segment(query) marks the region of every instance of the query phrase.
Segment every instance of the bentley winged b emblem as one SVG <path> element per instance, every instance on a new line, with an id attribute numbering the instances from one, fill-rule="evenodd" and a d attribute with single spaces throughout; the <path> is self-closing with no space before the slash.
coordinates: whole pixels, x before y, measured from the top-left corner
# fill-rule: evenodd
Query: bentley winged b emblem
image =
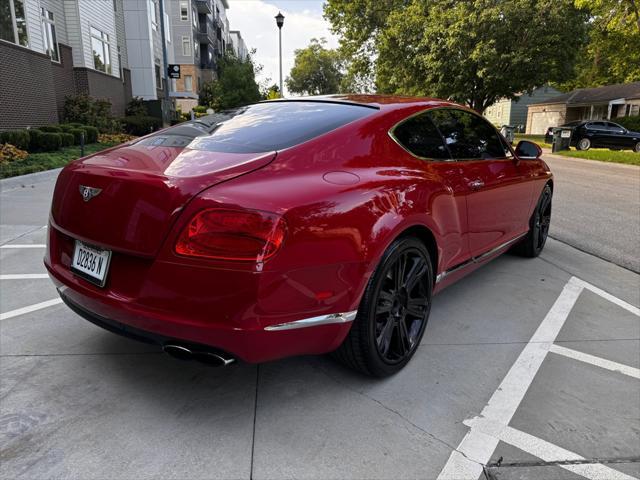
<path id="1" fill-rule="evenodd" d="M 102 189 L 80 185 L 79 190 L 81 194 L 84 201 L 87 202 L 99 194 L 102 190 Z"/>

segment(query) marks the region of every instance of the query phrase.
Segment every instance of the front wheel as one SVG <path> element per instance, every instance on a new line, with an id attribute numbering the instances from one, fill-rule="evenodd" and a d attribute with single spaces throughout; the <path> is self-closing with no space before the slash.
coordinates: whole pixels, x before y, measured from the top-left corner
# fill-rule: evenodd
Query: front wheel
<path id="1" fill-rule="evenodd" d="M 545 185 L 540 197 L 537 205 L 530 220 L 530 230 L 521 243 L 514 247 L 514 251 L 519 254 L 526 257 L 537 257 L 542 251 L 545 245 L 548 235 L 550 224 L 552 200 L 552 191 L 550 185 Z"/>
<path id="2" fill-rule="evenodd" d="M 428 250 L 422 242 L 413 237 L 405 237 L 396 240 L 386 251 L 380 263 L 368 283 L 355 320 L 349 333 L 342 344 L 334 353 L 334 357 L 349 367 L 372 376 L 383 377 L 394 374 L 407 364 L 417 349 L 425 329 L 430 309 L 433 277 L 433 271 Z"/>
<path id="3" fill-rule="evenodd" d="M 586 138 L 581 138 L 577 143 L 577 149 L 580 150 L 589 150 L 591 147 L 591 143 L 590 139 Z"/>

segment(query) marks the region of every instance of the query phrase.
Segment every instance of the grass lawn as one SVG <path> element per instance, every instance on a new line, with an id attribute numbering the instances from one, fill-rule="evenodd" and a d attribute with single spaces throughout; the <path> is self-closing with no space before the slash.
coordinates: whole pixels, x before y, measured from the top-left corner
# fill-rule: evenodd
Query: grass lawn
<path id="1" fill-rule="evenodd" d="M 574 149 L 556 152 L 553 154 L 574 158 L 626 164 L 640 166 L 640 154 L 629 150 L 625 151 L 616 151 L 605 149 L 592 149 L 585 151 L 578 151 Z"/>
<path id="2" fill-rule="evenodd" d="M 58 151 L 51 152 L 33 153 L 23 160 L 0 165 L 0 178 L 4 178 L 31 173 L 48 170 L 64 166 L 71 161 L 80 158 L 80 146 L 72 146 L 63 148 Z M 116 143 L 94 143 L 85 145 L 85 156 L 111 147 Z"/>

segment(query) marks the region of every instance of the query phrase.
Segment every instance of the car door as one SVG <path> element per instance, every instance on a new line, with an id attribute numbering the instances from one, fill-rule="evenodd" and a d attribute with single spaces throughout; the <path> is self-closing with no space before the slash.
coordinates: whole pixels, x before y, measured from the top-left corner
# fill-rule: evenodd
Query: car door
<path id="1" fill-rule="evenodd" d="M 617 148 L 621 149 L 625 148 L 629 148 L 633 146 L 632 137 L 628 135 L 625 129 L 621 126 L 611 122 L 606 122 L 606 127 L 608 131 L 608 136 L 605 145 L 609 148 Z"/>
<path id="2" fill-rule="evenodd" d="M 463 183 L 467 186 L 466 199 L 469 249 L 472 256 L 478 256 L 516 238 L 528 230 L 529 212 L 532 200 L 533 186 L 527 162 L 519 162 L 515 160 L 510 150 L 493 126 L 477 114 L 461 109 L 444 108 L 431 111 L 430 116 L 441 133 L 452 156 L 460 165 Z"/>
<path id="3" fill-rule="evenodd" d="M 591 122 L 586 125 L 586 136 L 590 139 L 591 143 L 591 147 L 595 148 L 608 147 L 610 141 L 609 136 L 610 132 L 606 126 L 606 122 L 600 121 L 596 122 Z"/>
<path id="4" fill-rule="evenodd" d="M 467 230 L 466 193 L 467 187 L 462 178 L 459 164 L 452 159 L 439 132 L 426 112 L 422 112 L 411 116 L 394 127 L 390 133 L 392 139 L 398 144 L 413 158 L 411 164 L 422 172 L 423 178 L 418 187 L 422 190 L 420 197 L 427 201 L 420 208 L 430 216 L 439 229 L 438 236 L 446 238 L 446 242 L 440 245 L 440 270 L 444 271 L 467 260 L 470 256 L 468 247 Z"/>

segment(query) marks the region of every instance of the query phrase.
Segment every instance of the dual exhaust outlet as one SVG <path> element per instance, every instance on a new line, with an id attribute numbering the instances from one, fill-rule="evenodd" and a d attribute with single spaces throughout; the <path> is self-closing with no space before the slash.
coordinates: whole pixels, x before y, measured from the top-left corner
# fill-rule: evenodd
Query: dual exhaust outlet
<path id="1" fill-rule="evenodd" d="M 234 358 L 224 352 L 207 350 L 198 350 L 183 345 L 173 344 L 167 344 L 162 347 L 164 352 L 173 357 L 180 360 L 187 361 L 195 360 L 201 363 L 217 367 L 226 366 L 236 361 Z"/>

